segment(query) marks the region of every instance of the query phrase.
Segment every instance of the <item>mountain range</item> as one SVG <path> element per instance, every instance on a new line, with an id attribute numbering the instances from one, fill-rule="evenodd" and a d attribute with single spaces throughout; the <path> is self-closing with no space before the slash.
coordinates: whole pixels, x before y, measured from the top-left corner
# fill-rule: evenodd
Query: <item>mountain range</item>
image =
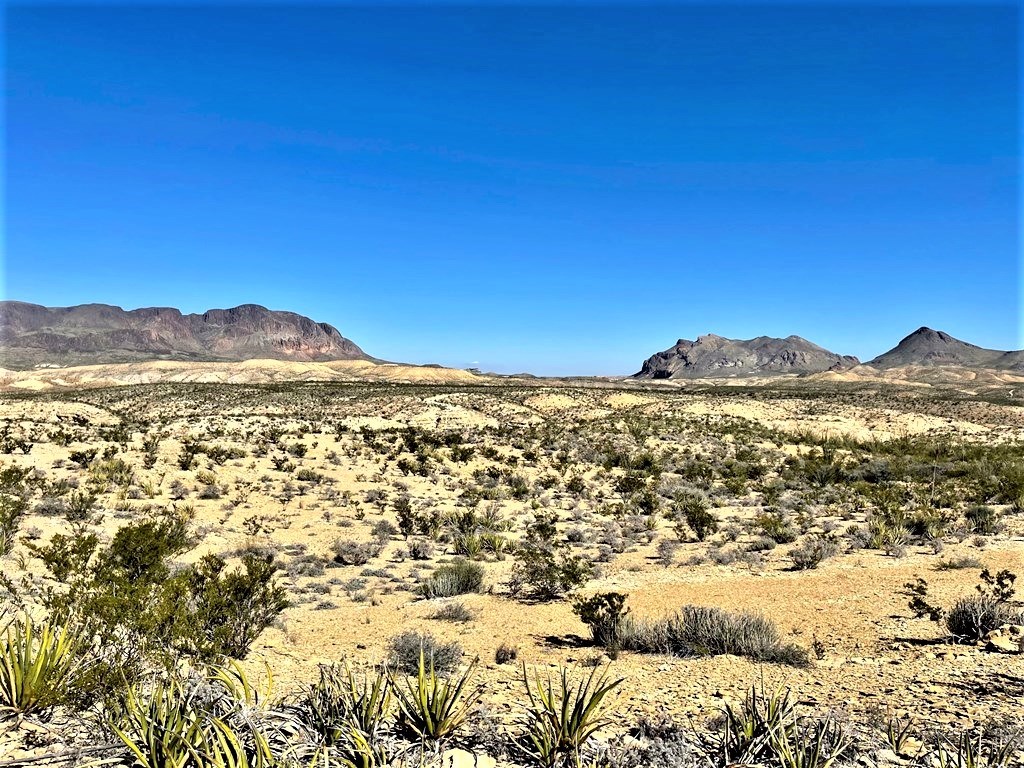
<path id="1" fill-rule="evenodd" d="M 674 346 L 647 359 L 635 378 L 663 379 L 668 378 L 707 378 L 793 374 L 805 374 L 850 368 L 860 363 L 856 357 L 836 354 L 793 334 L 783 339 L 763 336 L 748 340 L 729 339 L 713 334 L 698 336 L 696 341 L 680 339 Z"/>
<path id="2" fill-rule="evenodd" d="M 130 310 L 103 304 L 87 304 L 68 307 L 49 307 L 17 301 L 0 301 L 0 367 L 11 370 L 161 361 L 228 363 L 255 360 L 274 360 L 301 363 L 360 361 L 379 363 L 333 327 L 292 312 L 270 310 L 255 303 L 187 315 L 174 308 L 159 307 Z M 985 370 L 1024 374 L 1024 351 L 989 350 L 957 339 L 944 332 L 922 327 L 902 339 L 894 348 L 862 365 L 856 357 L 835 353 L 796 335 L 780 338 L 762 336 L 747 340 L 729 339 L 711 333 L 692 341 L 681 339 L 670 348 L 648 357 L 634 379 L 709 379 L 823 374 L 902 375 L 902 371 Z"/>
<path id="3" fill-rule="evenodd" d="M 1005 351 L 985 349 L 957 339 L 944 332 L 922 327 L 905 337 L 894 348 L 862 365 L 856 357 L 831 352 L 798 336 L 782 338 L 760 337 L 748 340 L 727 339 L 713 334 L 699 336 L 696 341 L 681 339 L 672 347 L 648 358 L 634 378 L 663 379 L 759 377 L 790 374 L 801 375 L 852 370 L 867 372 L 871 370 L 886 371 L 908 367 L 930 369 L 944 367 L 1024 372 L 1024 351 Z"/>
<path id="4" fill-rule="evenodd" d="M 251 303 L 228 309 L 212 309 L 200 314 L 184 314 L 177 309 L 160 307 L 129 310 L 101 303 L 51 308 L 18 301 L 1 301 L 0 306 L 0 366 L 14 369 L 57 365 L 61 366 L 158 360 L 215 361 L 236 361 L 252 359 L 294 360 L 299 362 L 372 359 L 334 327 L 291 312 L 275 311 Z"/>

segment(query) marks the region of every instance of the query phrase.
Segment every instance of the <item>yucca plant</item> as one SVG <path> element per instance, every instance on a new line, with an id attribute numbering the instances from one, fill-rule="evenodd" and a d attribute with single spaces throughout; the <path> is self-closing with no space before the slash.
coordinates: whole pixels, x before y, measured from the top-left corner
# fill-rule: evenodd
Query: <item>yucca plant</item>
<path id="1" fill-rule="evenodd" d="M 914 721 L 910 718 L 903 719 L 897 718 L 891 718 L 886 721 L 885 730 L 886 744 L 897 754 L 903 754 L 908 741 L 913 734 L 914 730 Z"/>
<path id="2" fill-rule="evenodd" d="M 165 684 L 158 684 L 146 696 L 134 688 L 128 691 L 120 721 L 111 725 L 113 731 L 131 753 L 137 766 L 144 768 L 182 768 L 200 763 L 205 750 L 206 735 L 203 731 L 202 716 L 176 680 Z"/>
<path id="3" fill-rule="evenodd" d="M 549 678 L 544 682 L 536 672 L 532 683 L 523 664 L 523 678 L 528 696 L 526 719 L 525 747 L 531 758 L 544 768 L 555 768 L 559 766 L 582 766 L 581 750 L 589 738 L 609 721 L 604 709 L 604 699 L 623 682 L 622 678 L 610 681 L 607 669 L 600 671 L 596 668 L 592 669 L 590 675 L 573 685 L 565 668 L 560 671 L 560 680 L 556 683 Z"/>
<path id="4" fill-rule="evenodd" d="M 140 768 L 263 768 L 274 763 L 267 737 L 254 728 L 239 729 L 216 716 L 175 678 L 165 683 L 158 683 L 145 695 L 135 688 L 127 692 L 124 710 L 117 722 L 111 724 L 112 730 L 132 755 L 134 765 Z"/>
<path id="5" fill-rule="evenodd" d="M 391 709 L 391 684 L 386 671 L 378 671 L 374 676 L 365 675 L 360 680 L 347 664 L 320 665 L 318 682 L 306 689 L 296 706 L 301 718 L 329 746 L 345 738 L 351 725 L 371 737 L 376 736 L 382 729 Z"/>
<path id="6" fill-rule="evenodd" d="M 49 621 L 36 622 L 26 613 L 7 623 L 0 648 L 0 708 L 22 714 L 43 712 L 64 701 L 77 673 L 82 669 L 85 643 L 78 629 L 69 625 L 59 626 Z"/>
<path id="7" fill-rule="evenodd" d="M 773 742 L 790 740 L 795 724 L 795 706 L 789 689 L 780 689 L 768 694 L 762 684 L 760 692 L 753 686 L 738 709 L 729 704 L 725 706 L 721 732 L 716 749 L 726 763 L 764 762 L 772 757 L 775 751 Z"/>
<path id="8" fill-rule="evenodd" d="M 461 675 L 444 678 L 436 673 L 432 659 L 429 666 L 421 649 L 418 673 L 414 679 L 405 678 L 400 682 L 392 678 L 392 685 L 399 710 L 399 723 L 403 730 L 425 742 L 441 742 L 453 735 L 466 720 L 472 707 L 478 700 L 482 692 L 479 687 L 468 690 L 477 662 L 473 661 Z"/>
<path id="9" fill-rule="evenodd" d="M 842 726 L 834 719 L 830 717 L 802 727 L 790 729 L 782 727 L 771 738 L 772 751 L 782 768 L 829 768 L 846 753 L 852 743 Z"/>
<path id="10" fill-rule="evenodd" d="M 965 731 L 953 738 L 942 736 L 937 737 L 932 753 L 933 763 L 940 768 L 1009 768 L 1014 764 L 1014 760 L 1024 749 L 1021 733 L 1015 733 L 1006 738 L 1000 739 L 989 736 L 982 727 L 975 732 Z"/>

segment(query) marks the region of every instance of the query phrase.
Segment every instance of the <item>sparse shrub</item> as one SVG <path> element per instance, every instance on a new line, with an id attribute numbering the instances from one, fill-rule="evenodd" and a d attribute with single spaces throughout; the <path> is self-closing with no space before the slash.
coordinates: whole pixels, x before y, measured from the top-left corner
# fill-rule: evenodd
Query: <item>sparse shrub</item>
<path id="1" fill-rule="evenodd" d="M 431 619 L 461 623 L 470 621 L 475 618 L 475 614 L 462 602 L 456 601 L 444 605 L 437 609 L 430 617 Z"/>
<path id="2" fill-rule="evenodd" d="M 872 533 L 868 528 L 858 525 L 851 525 L 846 529 L 845 536 L 850 544 L 850 548 L 855 550 L 868 548 L 872 542 Z"/>
<path id="3" fill-rule="evenodd" d="M 658 560 L 661 565 L 665 567 L 669 567 L 673 564 L 680 545 L 677 540 L 669 539 L 663 539 L 658 542 L 657 550 Z"/>
<path id="4" fill-rule="evenodd" d="M 349 539 L 337 539 L 332 546 L 335 562 L 342 565 L 353 566 L 351 565 L 362 566 L 381 553 L 383 546 L 380 541 L 360 542 Z"/>
<path id="5" fill-rule="evenodd" d="M 463 654 L 462 648 L 457 642 L 439 643 L 432 634 L 409 631 L 396 636 L 391 640 L 389 648 L 389 663 L 395 669 L 405 674 L 416 674 L 419 668 L 421 654 L 438 674 L 444 676 L 455 670 Z"/>
<path id="6" fill-rule="evenodd" d="M 777 546 L 777 542 L 772 538 L 765 536 L 760 536 L 755 538 L 745 546 L 747 552 L 764 552 L 774 550 Z"/>
<path id="7" fill-rule="evenodd" d="M 385 520 L 379 520 L 371 527 L 371 535 L 377 540 L 385 542 L 389 540 L 400 533 L 399 529 L 389 521 Z"/>
<path id="8" fill-rule="evenodd" d="M 945 624 L 954 642 L 974 643 L 982 639 L 991 631 L 997 629 L 1004 624 L 1022 622 L 1022 612 L 1009 604 L 1014 594 L 1015 574 L 1005 570 L 993 575 L 986 569 L 981 572 L 982 583 L 976 587 L 977 594 L 960 598 L 945 615 Z"/>
<path id="9" fill-rule="evenodd" d="M 1024 621 L 1024 612 L 1009 605 L 1014 593 L 1015 574 L 1005 570 L 993 575 L 986 568 L 980 575 L 982 583 L 976 587 L 977 594 L 965 596 L 957 600 L 949 611 L 945 611 L 927 601 L 928 583 L 921 577 L 904 585 L 906 592 L 911 598 L 909 605 L 916 617 L 926 617 L 936 622 L 943 621 L 952 641 L 958 643 L 975 643 L 981 640 L 991 631 L 1007 623 L 1018 623 Z"/>
<path id="10" fill-rule="evenodd" d="M 503 642 L 495 651 L 495 662 L 498 664 L 506 664 L 516 660 L 518 657 L 518 648 Z"/>
<path id="11" fill-rule="evenodd" d="M 942 571 L 966 569 L 981 568 L 982 564 L 981 560 L 973 556 L 967 555 L 962 556 L 952 557 L 948 559 L 939 561 L 936 565 L 936 569 Z"/>
<path id="12" fill-rule="evenodd" d="M 412 539 L 407 546 L 407 550 L 410 557 L 415 560 L 428 560 L 433 557 L 435 549 L 434 543 L 428 539 Z"/>
<path id="13" fill-rule="evenodd" d="M 197 494 L 197 497 L 202 500 L 215 500 L 221 498 L 223 494 L 221 487 L 215 483 L 202 485 Z"/>
<path id="14" fill-rule="evenodd" d="M 483 568 L 479 564 L 463 560 L 457 560 L 450 564 L 439 567 L 424 581 L 420 588 L 423 595 L 428 599 L 450 597 L 480 591 L 483 585 Z"/>
<path id="15" fill-rule="evenodd" d="M 839 550 L 838 541 L 832 536 L 813 534 L 807 537 L 799 546 L 792 549 L 790 555 L 796 570 L 804 570 L 817 568 L 820 563 L 836 554 Z"/>
<path id="16" fill-rule="evenodd" d="M 620 624 L 619 635 L 623 649 L 651 653 L 667 653 L 683 657 L 728 654 L 744 656 L 757 661 L 780 663 L 795 666 L 806 666 L 810 663 L 807 651 L 799 646 L 783 643 L 776 627 L 770 620 L 758 614 L 726 611 L 718 608 L 686 605 L 676 614 L 666 619 L 651 621 L 637 620 L 628 615 Z"/>

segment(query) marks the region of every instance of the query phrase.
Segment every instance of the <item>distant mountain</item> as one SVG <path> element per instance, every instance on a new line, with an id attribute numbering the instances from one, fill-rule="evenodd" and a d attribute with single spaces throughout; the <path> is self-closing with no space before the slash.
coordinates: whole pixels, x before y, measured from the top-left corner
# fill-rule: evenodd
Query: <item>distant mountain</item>
<path id="1" fill-rule="evenodd" d="M 213 309 L 200 314 L 183 314 L 175 308 L 146 308 L 127 311 L 115 306 L 96 304 L 52 308 L 16 301 L 1 301 L 0 306 L 0 366 L 11 369 L 159 360 L 226 361 L 261 359 L 312 361 L 371 359 L 355 344 L 341 335 L 334 327 L 291 312 L 275 311 L 249 303 L 229 309 Z"/>
<path id="2" fill-rule="evenodd" d="M 880 369 L 886 369 L 905 366 L 953 366 L 969 368 L 984 368 L 1002 370 L 1024 370 L 1024 351 L 1005 351 L 986 349 L 957 339 L 944 332 L 922 327 L 902 339 L 895 348 L 867 362 L 866 365 Z"/>
<path id="3" fill-rule="evenodd" d="M 647 359 L 642 368 L 634 377 L 651 379 L 762 376 L 817 373 L 829 370 L 842 370 L 857 365 L 860 361 L 855 357 L 833 353 L 798 336 L 790 336 L 783 339 L 764 336 L 749 340 L 734 340 L 708 333 L 692 341 L 681 339 L 674 346 Z"/>

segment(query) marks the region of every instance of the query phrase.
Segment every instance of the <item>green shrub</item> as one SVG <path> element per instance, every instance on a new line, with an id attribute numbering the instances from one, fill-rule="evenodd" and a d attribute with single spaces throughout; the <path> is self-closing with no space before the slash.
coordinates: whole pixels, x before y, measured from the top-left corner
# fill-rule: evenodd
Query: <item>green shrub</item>
<path id="1" fill-rule="evenodd" d="M 779 543 L 790 543 L 796 540 L 799 533 L 789 520 L 781 511 L 773 510 L 766 510 L 754 517 L 754 522 L 764 535 Z"/>
<path id="2" fill-rule="evenodd" d="M 25 483 L 30 469 L 13 466 L 5 466 L 0 469 L 0 557 L 7 555 L 13 546 L 20 524 L 28 509 L 29 503 L 29 491 Z"/>
<path id="3" fill-rule="evenodd" d="M 677 494 L 672 503 L 671 510 L 671 515 L 675 522 L 676 532 L 680 539 L 684 538 L 682 527 L 683 522 L 693 532 L 698 541 L 703 541 L 711 534 L 718 530 L 718 518 L 710 511 L 707 499 L 701 494 L 688 491 L 684 491 Z"/>
<path id="4" fill-rule="evenodd" d="M 55 578 L 67 587 L 46 589 L 41 594 L 44 605 L 54 616 L 81 618 L 99 637 L 101 646 L 126 649 L 108 677 L 132 676 L 131 668 L 140 665 L 146 653 L 161 655 L 182 652 L 202 658 L 220 656 L 243 657 L 256 637 L 287 606 L 284 590 L 273 581 L 275 567 L 268 558 L 245 554 L 240 568 L 227 572 L 224 560 L 212 554 L 192 566 L 172 570 L 172 559 L 189 547 L 188 511 L 178 510 L 129 524 L 118 529 L 108 547 L 100 547 L 98 537 L 83 530 L 55 535 L 47 545 L 31 548 Z"/>
<path id="5" fill-rule="evenodd" d="M 273 578 L 276 568 L 271 558 L 247 554 L 242 556 L 242 568 L 231 571 L 225 571 L 226 561 L 215 555 L 204 556 L 189 574 L 190 607 L 182 619 L 187 624 L 180 629 L 181 639 L 191 640 L 185 644 L 198 656 L 211 659 L 223 656 L 239 659 L 244 658 L 255 640 L 289 604 L 285 590 L 274 582 Z"/>
<path id="6" fill-rule="evenodd" d="M 624 618 L 628 613 L 625 603 L 628 595 L 612 592 L 597 594 L 588 598 L 575 600 L 573 610 L 590 629 L 592 638 L 595 644 L 616 651 L 621 647 L 620 638 L 620 629 Z"/>
<path id="7" fill-rule="evenodd" d="M 527 534 L 517 549 L 515 555 L 516 559 L 508 585 L 513 594 L 536 600 L 552 600 L 586 583 L 592 574 L 592 566 L 581 556 L 572 554 L 566 541 L 558 541 L 554 514 L 539 514 L 527 530 Z"/>

